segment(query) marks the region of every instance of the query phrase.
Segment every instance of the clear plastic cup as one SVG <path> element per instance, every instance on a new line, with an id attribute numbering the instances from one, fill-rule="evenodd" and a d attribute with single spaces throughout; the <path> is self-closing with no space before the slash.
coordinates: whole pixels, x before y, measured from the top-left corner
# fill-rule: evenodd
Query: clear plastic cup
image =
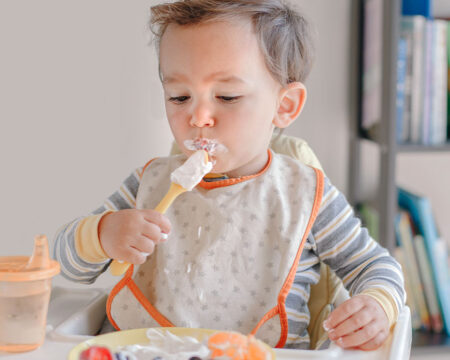
<path id="1" fill-rule="evenodd" d="M 49 258 L 48 243 L 46 237 L 41 235 L 36 237 L 34 250 L 32 257 L 22 256 L 16 256 L 0 257 L 0 351 L 13 352 L 23 352 L 35 349 L 43 343 L 45 338 L 46 320 L 51 288 L 51 278 L 60 272 L 59 262 Z"/>

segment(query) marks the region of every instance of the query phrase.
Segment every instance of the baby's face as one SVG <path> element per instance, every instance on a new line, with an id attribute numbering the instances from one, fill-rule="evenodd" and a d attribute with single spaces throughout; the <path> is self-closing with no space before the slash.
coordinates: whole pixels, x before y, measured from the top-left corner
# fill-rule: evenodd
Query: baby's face
<path id="1" fill-rule="evenodd" d="M 165 96 L 166 112 L 171 129 L 178 144 L 184 153 L 189 155 L 192 151 L 185 147 L 185 140 L 206 139 L 215 139 L 225 146 L 228 151 L 218 151 L 214 156 L 215 164 L 213 171 L 227 174 L 232 177 L 244 176 L 256 173 L 262 169 L 267 161 L 267 150 L 274 126 L 273 121 L 277 111 L 281 86 L 271 75 L 266 66 L 255 35 L 249 22 L 243 20 L 230 22 L 214 22 L 205 24 L 188 26 L 170 25 L 161 39 L 160 52 L 160 66 Z"/>

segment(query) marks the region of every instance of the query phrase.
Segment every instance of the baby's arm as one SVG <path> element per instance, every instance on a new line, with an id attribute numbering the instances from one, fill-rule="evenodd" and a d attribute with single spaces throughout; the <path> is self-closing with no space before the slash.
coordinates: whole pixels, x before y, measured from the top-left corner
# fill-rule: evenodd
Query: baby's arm
<path id="1" fill-rule="evenodd" d="M 129 176 L 122 184 L 120 188 L 107 199 L 103 205 L 88 216 L 78 218 L 62 227 L 56 234 L 54 253 L 56 259 L 60 262 L 62 275 L 70 280 L 83 283 L 93 283 L 98 276 L 107 269 L 111 258 L 117 258 L 137 263 L 136 259 L 121 255 L 121 245 L 127 241 L 120 241 L 124 235 L 123 229 L 131 229 L 135 232 L 140 230 L 142 214 L 152 210 L 135 210 L 135 201 L 140 179 L 140 168 Z M 118 254 L 110 248 L 117 247 L 119 243 L 119 250 Z M 101 243 L 100 238 L 100 229 L 104 233 Z M 142 251 L 149 249 L 138 249 Z"/>
<path id="2" fill-rule="evenodd" d="M 405 293 L 403 285 L 403 277 L 400 266 L 390 254 L 372 239 L 365 228 L 361 227 L 361 222 L 354 214 L 353 210 L 343 195 L 326 179 L 323 199 L 320 210 L 312 231 L 317 247 L 317 251 L 320 259 L 329 265 L 343 281 L 344 285 L 353 297 L 336 308 L 325 323 L 325 327 L 329 330 L 329 337 L 339 345 L 346 348 L 374 349 L 381 345 L 386 340 L 391 326 L 395 323 L 399 312 L 405 301 Z"/>

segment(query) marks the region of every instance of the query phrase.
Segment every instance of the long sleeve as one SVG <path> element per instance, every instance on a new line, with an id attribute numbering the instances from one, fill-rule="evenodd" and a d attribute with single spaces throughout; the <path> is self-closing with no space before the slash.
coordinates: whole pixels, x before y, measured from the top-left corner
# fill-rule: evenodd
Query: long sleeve
<path id="1" fill-rule="evenodd" d="M 323 199 L 319 213 L 312 230 L 312 235 L 315 241 L 319 258 L 327 264 L 343 280 L 343 284 L 352 296 L 359 294 L 365 294 L 373 297 L 383 306 L 391 323 L 395 322 L 399 312 L 402 308 L 406 298 L 403 275 L 399 264 L 388 252 L 369 236 L 367 229 L 361 226 L 361 221 L 355 215 L 352 208 L 348 203 L 344 195 L 339 192 L 326 178 Z"/>
<path id="2" fill-rule="evenodd" d="M 55 236 L 54 257 L 60 263 L 62 276 L 68 279 L 76 282 L 89 284 L 94 282 L 98 276 L 108 268 L 110 260 L 103 251 L 98 236 L 98 225 L 103 215 L 107 213 L 124 209 L 135 208 L 136 196 L 140 180 L 140 176 L 142 169 L 137 169 L 127 177 L 118 190 L 108 197 L 102 206 L 86 216 L 80 217 L 61 227 L 57 232 Z"/>

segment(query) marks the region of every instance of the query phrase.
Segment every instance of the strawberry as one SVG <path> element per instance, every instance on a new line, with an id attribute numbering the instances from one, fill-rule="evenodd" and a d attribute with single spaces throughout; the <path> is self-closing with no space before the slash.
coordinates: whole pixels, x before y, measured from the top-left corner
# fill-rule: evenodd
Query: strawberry
<path id="1" fill-rule="evenodd" d="M 83 351 L 80 355 L 79 360 L 113 360 L 113 356 L 111 352 L 108 348 L 99 346 L 91 346 L 91 347 Z"/>

